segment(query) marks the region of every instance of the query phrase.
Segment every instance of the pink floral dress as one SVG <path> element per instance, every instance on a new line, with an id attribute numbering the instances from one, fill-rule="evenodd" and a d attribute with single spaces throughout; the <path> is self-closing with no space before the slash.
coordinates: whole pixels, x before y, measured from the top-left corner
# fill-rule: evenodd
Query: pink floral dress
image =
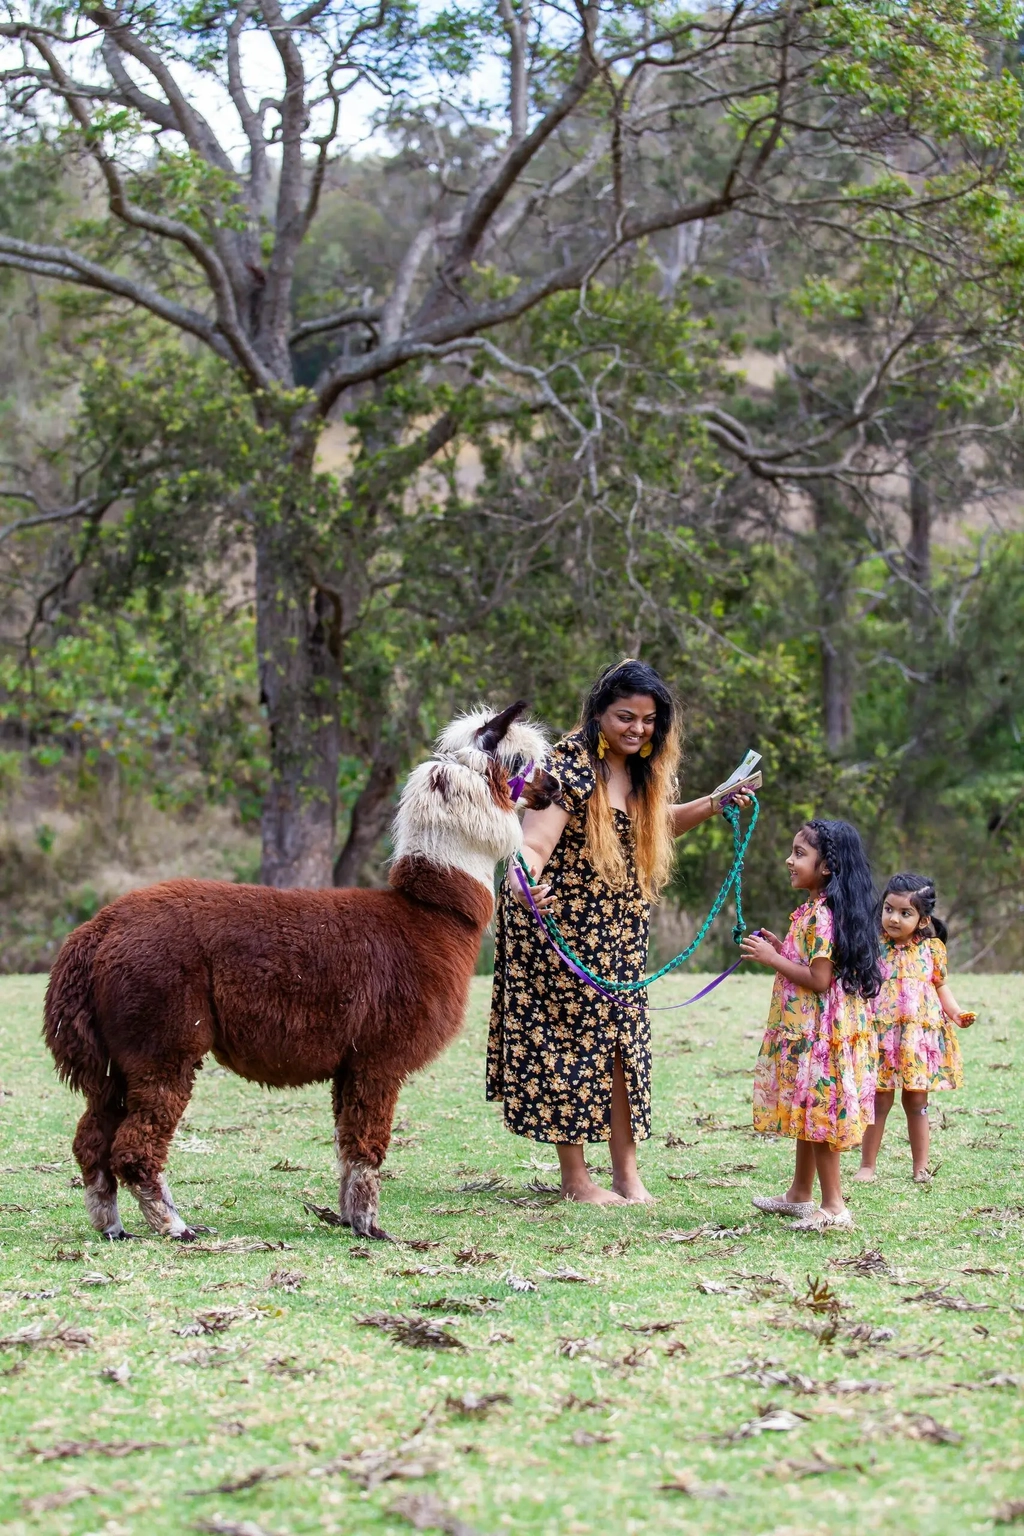
<path id="1" fill-rule="evenodd" d="M 876 1038 L 864 998 L 846 992 L 837 979 L 824 994 L 800 987 L 776 972 L 767 1026 L 755 1069 L 753 1119 L 756 1131 L 828 1144 L 841 1151 L 857 1147 L 874 1118 Z M 807 964 L 817 958 L 831 958 L 833 947 L 833 916 L 823 896 L 796 909 L 781 951 L 786 958 Z"/>
<path id="2" fill-rule="evenodd" d="M 871 1005 L 878 1036 L 878 1091 L 892 1091 L 898 1086 L 915 1092 L 961 1088 L 963 1081 L 963 1061 L 954 1026 L 944 1015 L 937 993 L 947 976 L 946 946 L 936 937 L 926 937 L 898 945 L 883 935 L 881 943 L 883 986 Z"/>

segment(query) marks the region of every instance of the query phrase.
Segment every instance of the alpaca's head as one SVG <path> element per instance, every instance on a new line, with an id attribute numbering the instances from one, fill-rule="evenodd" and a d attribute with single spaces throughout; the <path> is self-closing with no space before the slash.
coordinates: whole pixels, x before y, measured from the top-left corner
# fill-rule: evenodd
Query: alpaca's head
<path id="1" fill-rule="evenodd" d="M 438 866 L 461 869 L 490 888 L 496 863 L 514 854 L 521 846 L 520 825 L 508 789 L 509 776 L 522 773 L 532 760 L 535 768 L 523 791 L 523 803 L 539 809 L 557 797 L 557 783 L 543 768 L 549 745 L 540 727 L 519 718 L 526 704 L 520 702 L 499 713 L 482 708 L 456 718 L 437 739 L 434 757 L 413 770 L 403 790 L 393 830 L 394 860 L 417 855 Z"/>

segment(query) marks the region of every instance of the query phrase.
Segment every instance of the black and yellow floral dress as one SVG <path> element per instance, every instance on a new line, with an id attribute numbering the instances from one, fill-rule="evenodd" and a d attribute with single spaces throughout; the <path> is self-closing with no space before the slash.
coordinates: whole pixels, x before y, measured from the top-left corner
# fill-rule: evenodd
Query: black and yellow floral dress
<path id="1" fill-rule="evenodd" d="M 635 1140 L 650 1137 L 650 1029 L 645 990 L 630 994 L 622 1005 L 604 999 L 570 971 L 548 945 L 533 915 L 514 900 L 505 882 L 498 902 L 487 1074 L 487 1098 L 503 1101 L 505 1125 L 513 1132 L 541 1142 L 581 1144 L 609 1139 L 614 1058 L 617 1049 L 623 1065 Z M 640 979 L 646 967 L 650 909 L 636 878 L 632 823 L 624 812 L 613 810 L 626 861 L 628 880 L 621 890 L 612 890 L 596 872 L 585 852 L 586 807 L 595 787 L 595 769 L 581 734 L 571 734 L 555 746 L 548 766 L 561 781 L 563 801 L 571 816 L 542 874 L 557 902 L 552 911 L 571 948 L 596 974 L 624 981 Z"/>

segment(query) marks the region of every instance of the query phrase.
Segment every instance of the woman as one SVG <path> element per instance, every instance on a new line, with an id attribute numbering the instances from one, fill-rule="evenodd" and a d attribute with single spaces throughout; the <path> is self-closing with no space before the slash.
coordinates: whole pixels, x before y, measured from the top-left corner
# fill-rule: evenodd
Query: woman
<path id="1" fill-rule="evenodd" d="M 522 851 L 537 887 L 533 893 L 539 909 L 553 912 L 571 948 L 595 973 L 628 982 L 641 978 L 646 969 L 650 907 L 671 875 L 674 838 L 709 819 L 722 807 L 711 795 L 683 805 L 672 803 L 679 752 L 677 710 L 673 696 L 653 667 L 629 659 L 603 673 L 586 700 L 579 728 L 555 746 L 548 766 L 560 780 L 563 805 L 524 814 Z M 563 1197 L 592 1204 L 651 1202 L 637 1171 L 636 1141 L 650 1137 L 650 1029 L 645 992 L 629 993 L 622 1003 L 607 1001 L 571 973 L 548 946 L 510 869 L 499 900 L 488 1060 L 487 1098 L 504 1101 L 504 1122 L 513 1133 L 557 1145 Z M 584 1143 L 610 1141 L 612 1190 L 595 1185 L 585 1164 Z"/>

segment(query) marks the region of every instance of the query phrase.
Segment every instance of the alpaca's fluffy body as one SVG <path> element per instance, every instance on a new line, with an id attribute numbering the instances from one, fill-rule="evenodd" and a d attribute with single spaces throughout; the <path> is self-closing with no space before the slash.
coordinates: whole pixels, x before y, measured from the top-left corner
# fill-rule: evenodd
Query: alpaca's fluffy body
<path id="1" fill-rule="evenodd" d="M 131 1188 L 153 1230 L 186 1239 L 194 1235 L 176 1210 L 164 1173 L 168 1147 L 191 1094 L 195 1072 L 207 1052 L 240 1076 L 277 1088 L 331 1079 L 341 1174 L 340 1213 L 361 1235 L 377 1235 L 377 1175 L 389 1142 L 395 1104 L 404 1079 L 440 1053 L 459 1030 L 482 933 L 491 916 L 494 865 L 520 847 L 519 823 L 508 794 L 507 774 L 546 754 L 544 738 L 535 727 L 481 710 L 453 723 L 438 742 L 437 755 L 412 773 L 400 801 L 394 832 L 395 854 L 388 891 L 279 889 L 180 879 L 127 894 L 69 935 L 56 961 L 47 993 L 45 1035 L 62 1077 L 88 1098 L 73 1146 L 83 1175 L 89 1219 L 109 1238 L 124 1236 L 116 1203 L 118 1182 Z M 550 797 L 542 773 L 535 778 L 534 804 Z"/>

